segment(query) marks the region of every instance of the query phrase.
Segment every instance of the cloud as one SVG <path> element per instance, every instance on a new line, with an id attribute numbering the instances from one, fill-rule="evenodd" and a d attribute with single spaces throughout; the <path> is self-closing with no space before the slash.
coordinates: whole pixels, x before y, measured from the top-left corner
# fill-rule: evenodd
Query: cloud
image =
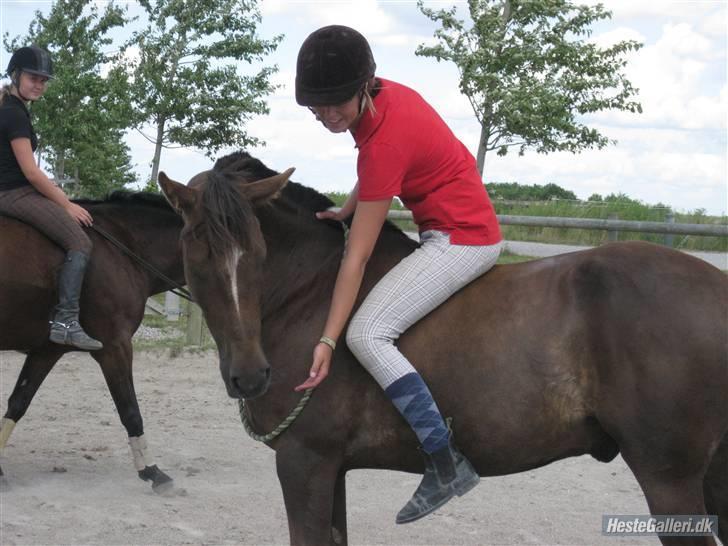
<path id="1" fill-rule="evenodd" d="M 593 116 L 598 122 L 630 125 L 676 127 L 691 129 L 705 128 L 712 129 L 726 127 L 726 106 L 714 85 L 709 84 L 715 77 L 716 69 L 721 70 L 722 63 L 716 59 L 724 56 L 711 40 L 686 23 L 668 24 L 662 26 L 659 38 L 627 56 L 628 64 L 625 69 L 626 76 L 639 90 L 638 100 L 642 104 L 644 112 L 638 116 L 624 112 L 602 112 Z M 596 36 L 593 41 L 605 46 L 622 39 L 646 40 L 639 32 L 633 29 L 621 27 L 612 31 Z"/>
<path id="2" fill-rule="evenodd" d="M 354 28 L 367 36 L 383 35 L 393 32 L 395 25 L 395 18 L 375 0 L 359 0 L 337 1 L 315 0 L 293 1 L 267 0 L 262 3 L 263 14 L 291 15 L 299 22 L 312 29 L 322 26 L 336 24 L 348 26 Z"/>
<path id="3" fill-rule="evenodd" d="M 728 24 L 728 13 L 724 5 L 723 6 L 701 20 L 699 24 L 702 32 L 711 36 L 725 39 L 726 35 L 726 27 Z"/>
<path id="4" fill-rule="evenodd" d="M 607 10 L 611 11 L 613 15 L 613 20 L 633 20 L 639 18 L 647 18 L 651 19 L 662 18 L 689 20 L 698 19 L 713 13 L 720 2 L 712 1 L 678 0 L 662 0 L 658 1 L 648 0 L 644 1 L 616 0 L 605 1 L 601 0 L 582 0 L 581 3 L 589 5 L 603 4 Z"/>

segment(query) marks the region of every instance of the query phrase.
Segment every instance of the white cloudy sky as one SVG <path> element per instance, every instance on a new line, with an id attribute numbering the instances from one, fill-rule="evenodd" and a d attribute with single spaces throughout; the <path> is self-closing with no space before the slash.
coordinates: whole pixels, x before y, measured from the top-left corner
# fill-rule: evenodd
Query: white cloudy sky
<path id="1" fill-rule="evenodd" d="M 728 92 L 726 82 L 726 39 L 728 28 L 725 0 L 607 0 L 603 2 L 613 13 L 613 18 L 594 27 L 593 41 L 606 45 L 621 39 L 638 39 L 646 45 L 630 57 L 626 74 L 639 90 L 644 114 L 600 113 L 588 121 L 619 144 L 600 151 L 589 151 L 576 155 L 565 153 L 488 156 L 484 180 L 489 181 L 516 181 L 529 184 L 557 183 L 585 199 L 593 193 L 606 194 L 620 192 L 649 203 L 663 202 L 679 210 L 705 209 L 714 215 L 728 212 L 728 177 L 726 131 Z M 475 152 L 479 128 L 466 99 L 459 94 L 456 67 L 413 55 L 417 45 L 431 40 L 435 25 L 418 11 L 414 0 L 264 0 L 260 3 L 264 21 L 259 32 L 264 38 L 283 33 L 286 38 L 268 61 L 280 68 L 274 80 L 282 86 L 270 100 L 271 114 L 252 121 L 248 130 L 268 145 L 250 151 L 276 170 L 296 166 L 295 180 L 322 190 L 349 191 L 355 179 L 355 152 L 350 135 L 329 135 L 305 109 L 297 106 L 292 94 L 297 49 L 310 32 L 326 24 L 346 24 L 359 30 L 370 39 L 380 75 L 415 88 L 431 102 L 470 150 Z M 212 164 L 199 150 L 164 150 L 161 167 L 174 178 L 184 181 Z M 50 2 L 0 0 L 0 32 L 24 33 L 35 9 L 48 10 Z M 140 177 L 148 175 L 153 149 L 142 137 L 132 134 L 128 139 Z M 465 2 L 427 2 L 433 7 L 466 6 Z M 6 66 L 7 54 L 0 55 L 0 66 Z"/>

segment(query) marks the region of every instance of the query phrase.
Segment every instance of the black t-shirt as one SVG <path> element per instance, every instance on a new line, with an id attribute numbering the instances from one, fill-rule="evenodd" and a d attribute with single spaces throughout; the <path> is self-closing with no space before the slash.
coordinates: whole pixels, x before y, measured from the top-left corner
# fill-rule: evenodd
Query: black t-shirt
<path id="1" fill-rule="evenodd" d="M 37 147 L 37 138 L 32 126 L 29 112 L 22 100 L 12 95 L 7 95 L 0 106 L 0 191 L 11 190 L 31 184 L 24 175 L 18 163 L 11 146 L 11 141 L 17 138 L 29 138 L 34 152 Z"/>

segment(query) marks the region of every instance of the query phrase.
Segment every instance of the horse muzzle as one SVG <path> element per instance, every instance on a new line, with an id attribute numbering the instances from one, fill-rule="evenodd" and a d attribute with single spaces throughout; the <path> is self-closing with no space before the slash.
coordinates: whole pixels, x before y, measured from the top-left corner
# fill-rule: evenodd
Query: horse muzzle
<path id="1" fill-rule="evenodd" d="M 264 359 L 255 363 L 244 363 L 237 361 L 232 361 L 225 363 L 221 357 L 220 366 L 227 392 L 230 397 L 241 399 L 253 399 L 264 394 L 267 390 L 270 384 L 271 378 L 271 370 L 270 366 Z"/>

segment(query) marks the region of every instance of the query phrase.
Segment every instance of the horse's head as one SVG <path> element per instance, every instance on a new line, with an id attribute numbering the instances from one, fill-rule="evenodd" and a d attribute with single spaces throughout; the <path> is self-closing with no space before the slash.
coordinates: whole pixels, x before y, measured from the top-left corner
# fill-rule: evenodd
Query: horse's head
<path id="1" fill-rule="evenodd" d="M 186 279 L 194 298 L 201 308 L 219 351 L 221 373 L 229 395 L 238 398 L 253 398 L 264 393 L 270 384 L 270 367 L 263 353 L 260 336 L 260 292 L 262 268 L 266 253 L 266 247 L 254 209 L 276 197 L 285 185 L 294 169 L 257 181 L 250 181 L 235 170 L 215 169 L 201 173 L 192 178 L 187 186 L 171 180 L 162 172 L 159 176 L 159 183 L 164 194 L 170 203 L 181 215 L 184 221 L 181 239 Z"/>

